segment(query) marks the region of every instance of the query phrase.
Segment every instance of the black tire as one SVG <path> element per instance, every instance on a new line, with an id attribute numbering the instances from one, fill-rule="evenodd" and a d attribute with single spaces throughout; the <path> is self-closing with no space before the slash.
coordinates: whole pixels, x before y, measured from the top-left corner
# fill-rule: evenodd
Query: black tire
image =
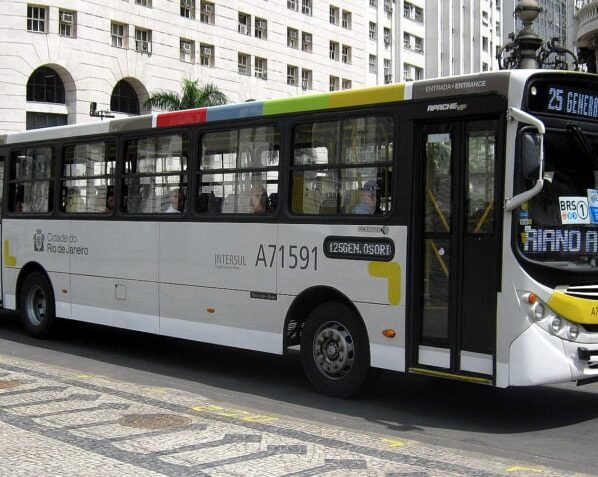
<path id="1" fill-rule="evenodd" d="M 358 392 L 366 380 L 370 366 L 369 345 L 365 328 L 359 317 L 346 305 L 336 302 L 327 302 L 316 307 L 309 315 L 302 331 L 301 340 L 301 356 L 304 370 L 307 377 L 316 390 L 321 393 L 332 397 L 347 398 Z"/>
<path id="2" fill-rule="evenodd" d="M 23 324 L 29 333 L 35 337 L 40 338 L 48 337 L 55 320 L 55 305 L 53 291 L 51 286 L 45 275 L 39 272 L 33 272 L 26 277 L 21 288 L 20 299 L 20 313 Z"/>

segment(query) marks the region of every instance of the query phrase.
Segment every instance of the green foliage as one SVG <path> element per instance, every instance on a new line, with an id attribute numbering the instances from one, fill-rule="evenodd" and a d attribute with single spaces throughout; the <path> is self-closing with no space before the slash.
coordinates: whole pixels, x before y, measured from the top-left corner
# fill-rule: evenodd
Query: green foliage
<path id="1" fill-rule="evenodd" d="M 151 94 L 144 104 L 145 108 L 157 108 L 164 111 L 175 111 L 194 108 L 227 104 L 228 100 L 227 96 L 215 85 L 211 83 L 201 86 L 197 80 L 183 79 L 181 83 L 182 90 L 182 94 L 171 91 L 159 90 Z"/>

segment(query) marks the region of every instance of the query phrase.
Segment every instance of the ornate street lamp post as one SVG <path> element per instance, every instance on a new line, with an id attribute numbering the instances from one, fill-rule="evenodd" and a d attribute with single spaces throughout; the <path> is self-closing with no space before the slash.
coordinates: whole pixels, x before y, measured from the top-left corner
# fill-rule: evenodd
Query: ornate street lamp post
<path id="1" fill-rule="evenodd" d="M 542 8 L 536 0 L 521 0 L 517 5 L 515 9 L 515 15 L 523 22 L 523 28 L 516 36 L 514 41 L 518 43 L 520 51 L 520 56 L 519 69 L 528 69 L 539 68 L 539 63 L 536 51 L 542 46 L 543 40 L 532 30 L 532 24 L 536 19 L 542 10 Z"/>
<path id="2" fill-rule="evenodd" d="M 547 47 L 543 46 L 544 42 L 532 28 L 532 24 L 543 10 L 536 0 L 520 0 L 515 9 L 514 15 L 522 22 L 523 27 L 515 36 L 512 32 L 509 36 L 510 41 L 499 49 L 496 56 L 500 69 L 529 69 L 538 68 L 566 70 L 571 69 L 577 70 L 579 61 L 575 54 L 559 45 L 559 38 L 553 38 L 547 42 Z"/>

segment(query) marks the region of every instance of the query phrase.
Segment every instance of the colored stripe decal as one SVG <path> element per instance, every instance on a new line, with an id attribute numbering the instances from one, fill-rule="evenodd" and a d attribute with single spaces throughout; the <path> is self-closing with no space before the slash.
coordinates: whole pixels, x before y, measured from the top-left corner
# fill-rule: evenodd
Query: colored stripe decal
<path id="1" fill-rule="evenodd" d="M 251 102 L 239 104 L 233 104 L 213 107 L 208 109 L 207 114 L 207 121 L 227 120 L 251 117 L 258 117 L 262 116 L 264 102 Z"/>
<path id="2" fill-rule="evenodd" d="M 598 301 L 590 299 L 586 299 L 567 295 L 559 291 L 555 291 L 547 302 L 547 304 L 551 309 L 571 322 L 583 324 L 598 324 Z"/>
<path id="3" fill-rule="evenodd" d="M 263 113 L 265 115 L 270 115 L 294 112 L 316 110 L 328 108 L 330 93 L 325 93 L 323 94 L 318 94 L 280 99 L 267 100 L 264 104 Z"/>
<path id="4" fill-rule="evenodd" d="M 156 124 L 158 128 L 163 127 L 193 124 L 206 122 L 207 108 L 197 108 L 188 110 L 164 113 L 158 114 L 157 120 Z"/>
<path id="5" fill-rule="evenodd" d="M 382 103 L 396 101 L 400 101 L 404 99 L 405 84 L 392 84 L 386 86 L 371 88 L 366 88 L 354 90 L 348 90 L 336 93 L 330 95 L 329 108 L 335 108 L 353 106 L 375 103 Z"/>

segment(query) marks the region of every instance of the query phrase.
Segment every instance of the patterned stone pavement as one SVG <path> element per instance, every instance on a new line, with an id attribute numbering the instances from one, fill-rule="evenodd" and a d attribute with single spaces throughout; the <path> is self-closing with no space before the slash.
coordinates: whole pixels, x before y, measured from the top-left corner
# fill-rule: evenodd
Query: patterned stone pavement
<path id="1" fill-rule="evenodd" d="M 0 354 L 0 476 L 162 476 L 180 477 L 193 476 L 348 476 L 422 477 L 433 476 L 555 476 L 578 475 L 525 463 L 383 436 L 354 432 L 279 415 L 266 415 L 208 400 L 200 395 L 171 389 L 149 388 L 34 362 L 11 358 Z"/>

